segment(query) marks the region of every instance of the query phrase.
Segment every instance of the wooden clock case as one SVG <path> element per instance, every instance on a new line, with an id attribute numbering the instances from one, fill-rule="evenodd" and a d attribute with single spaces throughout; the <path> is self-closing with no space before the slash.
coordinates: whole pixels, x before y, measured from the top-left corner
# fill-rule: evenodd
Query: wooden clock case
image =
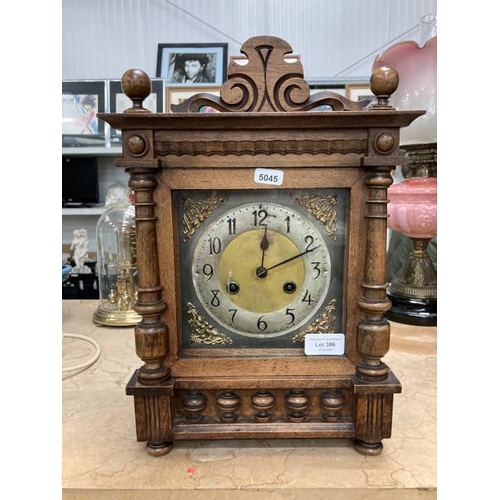
<path id="1" fill-rule="evenodd" d="M 100 118 L 122 132 L 123 154 L 115 163 L 130 174 L 129 185 L 135 194 L 138 284 L 135 310 L 143 319 L 135 328 L 136 353 L 143 362 L 127 384 L 126 393 L 134 397 L 137 440 L 146 442 L 148 453 L 159 456 L 167 453 L 178 440 L 289 438 L 349 438 L 360 453 L 375 455 L 382 451 L 382 440 L 391 436 L 393 395 L 401 391 L 401 384 L 382 359 L 390 348 L 390 325 L 384 315 L 391 305 L 386 293 L 387 188 L 392 184 L 391 171 L 406 161 L 399 154 L 399 128 L 410 125 L 423 111 L 396 111 L 388 103 L 398 84 L 397 72 L 386 67 L 373 73 L 371 87 L 377 102 L 354 102 L 329 91 L 310 96 L 300 61 L 284 61 L 293 48 L 279 38 L 264 36 L 249 39 L 240 49 L 249 61 L 245 66 L 232 61 L 228 69 L 228 79 L 221 88 L 220 97 L 200 93 L 164 114 L 151 113 L 141 106 L 150 91 L 150 78 L 140 70 L 127 70 L 122 79 L 122 88 L 134 104 L 122 114 L 99 114 Z M 342 324 L 334 327 L 346 337 L 344 356 L 306 356 L 303 350 L 292 354 L 272 349 L 250 354 L 240 349 L 224 350 L 215 356 L 187 353 L 181 346 L 180 262 L 183 258 L 177 212 L 183 208 L 173 202 L 177 190 L 267 190 L 291 189 L 342 188 L 349 190 L 348 225 L 346 240 L 342 308 Z M 282 186 L 258 184 L 253 180 L 256 167 L 283 171 Z M 319 106 L 330 106 L 330 111 L 314 111 Z M 216 112 L 199 113 L 203 105 Z"/>

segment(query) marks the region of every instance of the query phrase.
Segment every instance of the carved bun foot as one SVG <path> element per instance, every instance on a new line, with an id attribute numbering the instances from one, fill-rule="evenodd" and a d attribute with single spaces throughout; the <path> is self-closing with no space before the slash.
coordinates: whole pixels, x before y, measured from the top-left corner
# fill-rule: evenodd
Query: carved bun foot
<path id="1" fill-rule="evenodd" d="M 146 450 L 148 454 L 152 456 L 157 457 L 163 456 L 167 454 L 171 451 L 173 447 L 173 443 L 171 442 L 167 442 L 159 444 L 153 444 L 148 442 L 146 446 Z"/>
<path id="2" fill-rule="evenodd" d="M 355 439 L 353 444 L 356 451 L 363 455 L 371 456 L 375 456 L 379 454 L 383 450 L 383 446 L 382 442 L 372 443 L 367 443 L 361 440 Z"/>

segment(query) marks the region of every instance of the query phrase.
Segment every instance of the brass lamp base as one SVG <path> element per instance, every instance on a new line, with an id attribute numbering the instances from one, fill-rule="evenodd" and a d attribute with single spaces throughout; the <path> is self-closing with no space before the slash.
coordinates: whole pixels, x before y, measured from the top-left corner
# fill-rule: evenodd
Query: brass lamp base
<path id="1" fill-rule="evenodd" d="M 391 308 L 385 315 L 388 320 L 400 323 L 421 326 L 437 326 L 437 299 L 421 299 L 413 297 L 401 296 L 395 293 L 388 292 L 388 296 L 392 304 Z"/>
<path id="2" fill-rule="evenodd" d="M 128 326 L 133 326 L 139 323 L 143 319 L 133 310 L 128 309 L 126 310 L 105 310 L 107 309 L 100 304 L 98 308 L 94 313 L 93 318 L 94 323 L 104 326 L 115 326 L 119 327 Z"/>
<path id="3" fill-rule="evenodd" d="M 386 314 L 387 319 L 402 323 L 423 326 L 437 326 L 437 272 L 427 252 L 427 246 L 430 240 L 426 238 L 411 238 L 413 249 L 397 278 L 390 284 L 387 294 L 392 303 L 392 307 Z"/>

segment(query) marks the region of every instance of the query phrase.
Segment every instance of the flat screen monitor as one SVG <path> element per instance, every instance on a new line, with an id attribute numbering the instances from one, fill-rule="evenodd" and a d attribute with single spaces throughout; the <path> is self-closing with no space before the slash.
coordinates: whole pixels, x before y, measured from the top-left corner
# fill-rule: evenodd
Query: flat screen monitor
<path id="1" fill-rule="evenodd" d="M 62 156 L 62 207 L 81 206 L 90 206 L 99 203 L 98 163 L 96 157 L 66 157 Z"/>

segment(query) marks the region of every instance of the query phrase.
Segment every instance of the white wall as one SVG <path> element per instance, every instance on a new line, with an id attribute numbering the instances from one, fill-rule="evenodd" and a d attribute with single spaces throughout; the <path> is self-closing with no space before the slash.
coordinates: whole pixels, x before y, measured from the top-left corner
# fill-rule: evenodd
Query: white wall
<path id="1" fill-rule="evenodd" d="M 157 48 L 159 43 L 193 43 L 228 42 L 228 55 L 238 55 L 240 47 L 248 38 L 258 35 L 271 35 L 285 39 L 301 57 L 306 79 L 310 81 L 339 80 L 347 81 L 368 80 L 375 56 L 394 43 L 404 40 L 420 41 L 419 22 L 423 15 L 437 12 L 437 0 L 62 0 L 62 79 L 118 79 L 130 68 L 142 69 L 152 77 L 156 75 Z"/>
<path id="2" fill-rule="evenodd" d="M 157 48 L 159 43 L 196 43 L 227 42 L 229 55 L 238 55 L 241 46 L 250 36 L 271 35 L 285 39 L 301 57 L 306 79 L 311 82 L 341 81 L 368 81 L 374 57 L 393 44 L 405 40 L 420 40 L 420 20 L 423 15 L 437 12 L 437 0 L 62 0 L 62 79 L 120 79 L 124 72 L 132 67 L 142 69 L 152 77 L 156 75 Z M 95 230 L 96 216 L 64 216 L 62 225 L 63 243 L 71 244 L 73 228 L 84 227 L 89 231 L 89 250 L 95 251 Z M 114 172 L 110 166 L 99 174 Z"/>

